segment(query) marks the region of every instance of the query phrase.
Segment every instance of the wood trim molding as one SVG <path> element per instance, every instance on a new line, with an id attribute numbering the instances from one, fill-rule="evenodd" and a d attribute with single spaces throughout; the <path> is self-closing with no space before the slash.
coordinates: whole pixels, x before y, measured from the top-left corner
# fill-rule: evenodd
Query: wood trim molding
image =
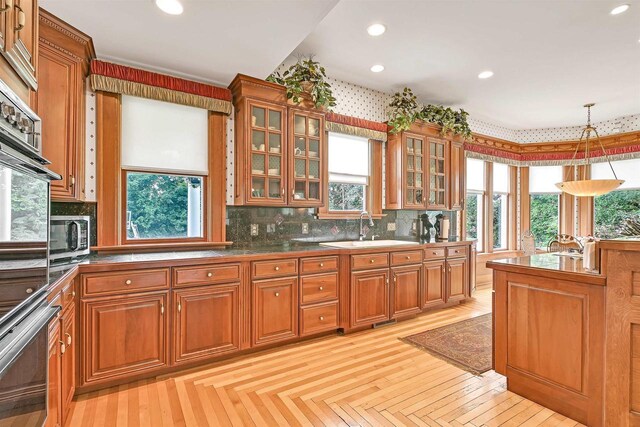
<path id="1" fill-rule="evenodd" d="M 227 115 L 216 112 L 209 112 L 208 140 L 209 164 L 208 163 L 209 173 L 207 177 L 208 203 L 208 208 L 207 227 L 208 233 L 207 237 L 210 242 L 224 242 L 226 238 L 226 134 Z"/>
<path id="2" fill-rule="evenodd" d="M 517 176 L 518 168 L 514 166 L 509 166 L 509 188 L 508 205 L 509 203 L 508 212 L 508 250 L 516 250 L 518 242 L 517 222 L 518 212 L 518 191 Z"/>
<path id="3" fill-rule="evenodd" d="M 576 232 L 581 236 L 588 236 L 594 234 L 594 197 L 578 197 L 576 207 L 578 214 L 576 228 Z M 590 179 L 590 168 L 584 165 L 578 166 L 578 176 L 584 179 Z"/>
<path id="4" fill-rule="evenodd" d="M 530 205 L 529 182 L 529 167 L 520 167 L 520 214 L 521 234 L 525 231 L 530 229 Z"/>
<path id="5" fill-rule="evenodd" d="M 574 235 L 575 231 L 575 196 L 565 192 L 562 192 L 560 198 L 560 211 L 559 213 L 560 217 L 559 232 L 562 234 Z M 575 168 L 572 166 L 562 166 L 564 180 L 565 178 L 574 176 Z"/>

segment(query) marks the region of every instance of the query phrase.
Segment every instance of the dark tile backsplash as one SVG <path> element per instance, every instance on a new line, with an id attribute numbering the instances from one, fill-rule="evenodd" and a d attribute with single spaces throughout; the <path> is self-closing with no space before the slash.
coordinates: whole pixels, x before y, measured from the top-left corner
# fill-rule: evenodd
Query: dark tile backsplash
<path id="1" fill-rule="evenodd" d="M 354 219 L 347 220 L 319 219 L 315 218 L 315 209 L 297 208 L 250 207 L 227 206 L 226 240 L 234 243 L 233 247 L 246 247 L 258 245 L 293 243 L 308 243 L 347 240 L 358 240 L 360 220 Z M 426 212 L 403 210 L 385 210 L 383 218 L 374 220 L 374 225 L 367 235 L 368 240 L 375 234 L 377 239 L 418 239 L 419 217 Z M 91 228 L 90 237 L 92 246 L 97 244 L 96 203 L 80 203 L 54 202 L 51 206 L 51 215 L 89 215 L 91 219 Z M 446 212 L 428 211 L 430 222 L 434 224 L 436 215 L 440 213 L 449 215 L 451 224 L 450 235 L 455 236 L 456 212 Z M 251 224 L 258 225 L 258 236 L 251 236 Z M 395 223 L 395 231 L 388 231 L 389 223 Z M 308 232 L 303 234 L 303 224 L 307 224 Z"/>

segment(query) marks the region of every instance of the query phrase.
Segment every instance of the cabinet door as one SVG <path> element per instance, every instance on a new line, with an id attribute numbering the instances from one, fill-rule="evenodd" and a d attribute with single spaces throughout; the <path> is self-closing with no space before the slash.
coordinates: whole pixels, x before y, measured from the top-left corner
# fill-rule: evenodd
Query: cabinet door
<path id="1" fill-rule="evenodd" d="M 36 58 L 38 42 L 38 6 L 36 0 L 13 0 L 13 10 L 8 13 L 5 12 L 9 17 L 5 23 L 6 27 L 6 33 L 5 54 L 8 61 L 17 73 L 31 89 L 37 90 L 36 69 Z"/>
<path id="2" fill-rule="evenodd" d="M 447 210 L 449 201 L 448 194 L 450 184 L 449 182 L 449 149 L 447 140 L 434 138 L 427 138 L 428 150 L 428 192 L 427 209 L 440 209 Z"/>
<path id="3" fill-rule="evenodd" d="M 62 352 L 64 348 L 60 334 L 60 322 L 58 318 L 54 318 L 49 325 L 48 367 L 47 402 L 47 416 L 45 426 L 50 427 L 62 426 L 61 405 L 61 362 Z"/>
<path id="4" fill-rule="evenodd" d="M 253 328 L 252 333 L 254 346 L 280 341 L 298 336 L 298 280 L 296 276 L 291 278 L 273 279 L 253 282 L 253 303 L 252 307 L 253 315 Z"/>
<path id="5" fill-rule="evenodd" d="M 141 294 L 123 297 L 111 297 L 82 301 L 81 321 L 84 326 L 82 333 L 83 384 L 122 378 L 167 366 L 168 354 L 168 316 L 166 312 L 168 292 L 149 294 Z"/>
<path id="6" fill-rule="evenodd" d="M 79 173 L 79 165 L 83 164 L 79 148 L 79 128 L 85 124 L 80 122 L 84 116 L 80 111 L 83 94 L 83 83 L 79 73 L 79 65 L 77 61 L 61 52 L 43 43 L 40 48 L 38 68 L 40 80 L 37 94 L 34 98 L 33 108 L 42 119 L 43 156 L 51 162 L 50 169 L 62 176 L 61 180 L 51 181 L 51 196 L 53 200 L 74 200 L 80 198 L 79 185 L 83 178 Z"/>
<path id="7" fill-rule="evenodd" d="M 404 208 L 425 208 L 426 200 L 425 193 L 425 161 L 426 153 L 425 138 L 415 135 L 403 133 L 404 168 L 403 169 L 404 177 L 403 181 L 404 185 L 404 200 L 403 202 Z"/>
<path id="8" fill-rule="evenodd" d="M 76 363 L 75 365 L 76 353 L 76 328 L 75 317 L 76 311 L 74 306 L 71 306 L 63 315 L 61 322 L 62 328 L 61 340 L 65 346 L 65 351 L 61 358 L 61 391 L 62 423 L 64 424 L 69 414 L 70 405 L 75 391 Z"/>
<path id="9" fill-rule="evenodd" d="M 351 327 L 363 326 L 389 320 L 389 269 L 384 269 L 380 270 L 368 270 L 351 273 L 351 305 L 350 309 L 351 321 Z"/>
<path id="10" fill-rule="evenodd" d="M 445 273 L 445 260 L 428 261 L 424 263 L 424 275 L 422 299 L 422 308 L 431 308 L 443 305 L 446 301 L 446 293 L 445 284 L 446 280 Z"/>
<path id="11" fill-rule="evenodd" d="M 468 263 L 467 258 L 462 258 L 460 259 L 448 259 L 446 263 L 447 265 L 447 301 L 457 301 L 465 299 L 468 293 L 469 284 Z"/>
<path id="12" fill-rule="evenodd" d="M 177 363 L 232 352 L 239 349 L 240 337 L 240 284 L 230 284 L 174 291 L 174 332 L 174 362 Z"/>
<path id="13" fill-rule="evenodd" d="M 321 206 L 323 192 L 321 186 L 323 179 L 325 144 L 324 118 L 322 115 L 291 109 L 289 115 L 291 143 L 289 147 L 289 206 Z"/>
<path id="14" fill-rule="evenodd" d="M 286 133 L 285 128 L 286 108 L 268 104 L 248 101 L 247 146 L 248 159 L 247 164 L 248 169 L 247 176 L 249 181 L 245 184 L 250 190 L 247 194 L 248 203 L 267 205 L 285 205 L 287 199 L 285 194 L 286 154 Z"/>
<path id="15" fill-rule="evenodd" d="M 391 299 L 392 303 L 391 308 L 391 317 L 394 318 L 418 313 L 421 311 L 420 290 L 422 279 L 422 265 L 413 265 L 405 267 L 395 267 L 391 269 L 391 273 L 393 281 L 392 294 Z"/>
<path id="16" fill-rule="evenodd" d="M 450 210 L 461 210 L 464 208 L 465 188 L 465 167 L 464 146 L 463 142 L 455 141 L 450 142 L 450 191 L 449 195 L 450 201 Z"/>

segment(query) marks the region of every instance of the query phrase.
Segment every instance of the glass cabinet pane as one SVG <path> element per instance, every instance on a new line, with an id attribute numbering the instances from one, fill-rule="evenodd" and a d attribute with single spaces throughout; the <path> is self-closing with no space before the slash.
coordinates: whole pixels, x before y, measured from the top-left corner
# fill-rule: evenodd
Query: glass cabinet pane
<path id="1" fill-rule="evenodd" d="M 318 119 L 310 118 L 308 124 L 309 126 L 308 131 L 308 135 L 311 136 L 319 136 L 320 132 L 320 120 Z"/>
<path id="2" fill-rule="evenodd" d="M 414 156 L 408 155 L 407 158 L 407 168 L 408 170 L 412 170 L 414 169 L 413 164 L 414 166 Z"/>
<path id="3" fill-rule="evenodd" d="M 295 184 L 294 195 L 294 199 L 298 200 L 305 199 L 306 199 L 306 182 L 304 181 L 296 181 Z"/>
<path id="4" fill-rule="evenodd" d="M 315 161 L 311 160 L 309 162 L 309 176 L 307 176 L 311 179 L 319 179 L 320 164 L 319 161 Z"/>
<path id="5" fill-rule="evenodd" d="M 264 128 L 265 126 L 265 116 L 266 112 L 264 108 L 253 106 L 252 109 L 252 119 L 251 117 L 253 127 L 257 127 Z"/>
<path id="6" fill-rule="evenodd" d="M 269 130 L 274 130 L 281 131 L 281 124 L 282 114 L 280 111 L 274 110 L 269 110 Z"/>
<path id="7" fill-rule="evenodd" d="M 265 174 L 265 156 L 260 154 L 252 154 L 252 163 L 251 168 L 252 170 L 252 174 Z"/>
<path id="8" fill-rule="evenodd" d="M 417 189 L 416 192 L 416 203 L 422 203 L 423 201 L 423 192 L 421 189 Z"/>
<path id="9" fill-rule="evenodd" d="M 415 146 L 415 154 L 418 155 L 422 155 L 422 141 L 416 139 L 414 144 Z"/>
<path id="10" fill-rule="evenodd" d="M 252 180 L 252 196 L 255 197 L 265 197 L 265 182 L 263 178 L 253 177 Z"/>
<path id="11" fill-rule="evenodd" d="M 306 135 L 306 116 L 294 115 L 294 132 L 295 134 Z"/>
<path id="12" fill-rule="evenodd" d="M 295 142 L 295 147 L 294 152 L 295 156 L 306 156 L 306 141 L 304 137 L 296 137 Z"/>
<path id="13" fill-rule="evenodd" d="M 269 159 L 269 167 L 268 174 L 271 176 L 280 176 L 281 174 L 281 160 L 279 156 L 270 156 Z"/>
<path id="14" fill-rule="evenodd" d="M 318 182 L 309 182 L 309 198 L 312 199 L 316 199 L 316 200 L 320 199 L 320 183 Z"/>
<path id="15" fill-rule="evenodd" d="M 318 158 L 319 156 L 319 149 L 320 145 L 319 140 L 311 139 L 309 141 L 309 157 Z"/>
<path id="16" fill-rule="evenodd" d="M 279 179 L 269 179 L 269 198 L 281 198 L 282 196 L 281 184 L 281 180 Z"/>
<path id="17" fill-rule="evenodd" d="M 252 130 L 252 149 L 256 151 L 265 151 L 265 132 L 256 130 Z"/>
<path id="18" fill-rule="evenodd" d="M 279 134 L 270 133 L 269 136 L 269 152 L 273 154 L 280 154 L 281 152 L 281 135 Z"/>
<path id="19" fill-rule="evenodd" d="M 306 161 L 301 159 L 295 159 L 295 177 L 298 178 L 305 178 L 306 176 Z"/>
<path id="20" fill-rule="evenodd" d="M 407 190 L 407 194 L 406 201 L 408 204 L 414 204 L 414 191 L 412 190 Z"/>

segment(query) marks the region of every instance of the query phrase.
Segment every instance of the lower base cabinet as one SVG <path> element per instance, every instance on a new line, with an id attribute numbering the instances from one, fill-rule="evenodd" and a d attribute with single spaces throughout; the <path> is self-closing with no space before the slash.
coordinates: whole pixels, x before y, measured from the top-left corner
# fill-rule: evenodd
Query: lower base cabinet
<path id="1" fill-rule="evenodd" d="M 420 290 L 422 282 L 422 265 L 412 265 L 403 267 L 391 267 L 391 274 L 393 282 L 391 300 L 391 318 L 396 318 L 416 314 L 421 311 L 421 305 Z"/>
<path id="2" fill-rule="evenodd" d="M 240 283 L 226 285 L 218 285 L 173 291 L 173 302 L 174 318 L 173 337 L 174 349 L 173 362 L 178 363 L 205 358 L 237 351 L 240 347 L 240 326 L 241 316 L 240 293 Z"/>
<path id="3" fill-rule="evenodd" d="M 62 425 L 62 411 L 61 376 L 61 372 L 60 368 L 62 359 L 61 335 L 61 331 L 59 318 L 53 318 L 49 326 L 48 370 L 47 379 L 47 416 L 45 424 L 46 427 L 57 427 Z"/>
<path id="4" fill-rule="evenodd" d="M 151 369 L 166 366 L 168 362 L 168 313 L 165 313 L 168 299 L 168 292 L 132 295 L 121 297 L 105 297 L 82 301 L 82 315 L 83 329 L 82 333 L 84 366 L 83 383 L 88 383 L 119 379 L 147 371 Z"/>
<path id="5" fill-rule="evenodd" d="M 254 281 L 252 285 L 252 345 L 257 346 L 298 337 L 298 276 L 292 277 Z"/>
<path id="6" fill-rule="evenodd" d="M 64 352 L 61 356 L 61 388 L 62 420 L 64 425 L 70 412 L 71 402 L 75 393 L 76 363 L 76 322 L 75 318 L 76 314 L 75 306 L 71 306 L 63 315 L 61 322 L 61 340 L 64 347 Z"/>
<path id="7" fill-rule="evenodd" d="M 469 267 L 467 258 L 461 258 L 459 259 L 447 259 L 446 263 L 447 273 L 447 302 L 461 301 L 468 297 L 470 292 L 469 283 Z"/>
<path id="8" fill-rule="evenodd" d="M 430 308 L 439 306 L 445 304 L 446 300 L 446 260 L 436 260 L 434 261 L 429 261 L 424 263 L 424 276 L 422 298 L 422 308 Z"/>
<path id="9" fill-rule="evenodd" d="M 390 311 L 389 302 L 389 269 L 378 269 L 353 272 L 351 275 L 351 305 L 350 309 L 351 323 L 351 327 L 365 326 L 388 320 Z"/>

